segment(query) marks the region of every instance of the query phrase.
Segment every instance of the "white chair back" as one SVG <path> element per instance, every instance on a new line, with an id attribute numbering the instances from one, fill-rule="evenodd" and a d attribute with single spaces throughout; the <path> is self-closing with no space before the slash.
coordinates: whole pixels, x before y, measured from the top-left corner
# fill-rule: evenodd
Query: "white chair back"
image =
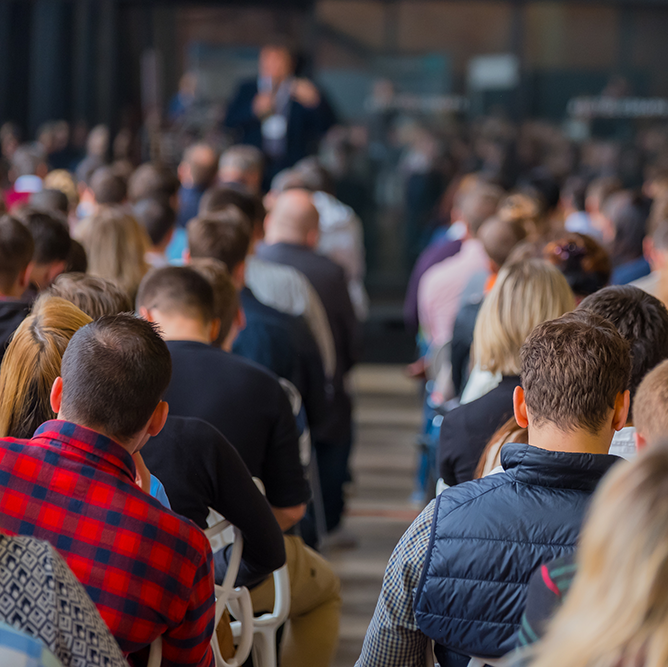
<path id="1" fill-rule="evenodd" d="M 211 508 L 207 521 L 209 527 L 204 532 L 210 542 L 213 553 L 232 543 L 232 550 L 223 584 L 215 586 L 215 621 L 214 628 L 217 628 L 228 604 L 234 604 L 236 618 L 241 619 L 233 624 L 239 626 L 237 632 L 238 644 L 234 657 L 228 661 L 223 658 L 215 629 L 211 641 L 216 667 L 240 667 L 247 659 L 252 648 L 254 624 L 252 603 L 249 592 L 245 587 L 234 587 L 241 560 L 243 548 L 243 539 L 239 530 Z M 151 645 L 147 667 L 160 667 L 162 659 L 162 637 L 158 637 Z"/>

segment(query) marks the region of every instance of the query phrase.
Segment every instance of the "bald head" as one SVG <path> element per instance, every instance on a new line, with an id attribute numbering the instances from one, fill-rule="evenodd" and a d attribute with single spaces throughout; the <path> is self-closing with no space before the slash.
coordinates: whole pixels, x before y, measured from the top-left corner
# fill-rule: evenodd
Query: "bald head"
<path id="1" fill-rule="evenodd" d="M 312 201 L 312 194 L 306 190 L 294 189 L 283 193 L 278 196 L 271 212 L 265 222 L 265 240 L 266 244 L 285 243 L 315 247 L 318 241 L 319 214 Z"/>

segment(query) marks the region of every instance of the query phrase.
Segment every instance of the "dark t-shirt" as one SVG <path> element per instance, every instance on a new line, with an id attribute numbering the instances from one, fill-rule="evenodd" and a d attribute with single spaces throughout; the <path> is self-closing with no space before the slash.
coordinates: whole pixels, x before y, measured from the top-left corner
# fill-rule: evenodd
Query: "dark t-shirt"
<path id="1" fill-rule="evenodd" d="M 202 530 L 207 527 L 206 519 L 210 508 L 216 510 L 241 531 L 244 541 L 243 554 L 236 585 L 252 585 L 262 580 L 285 562 L 285 555 L 283 535 L 270 507 L 254 483 L 248 470 L 232 445 L 211 425 L 199 419 L 170 416 L 163 430 L 156 436 L 151 438 L 141 451 L 148 468 L 163 484 L 173 510 L 197 524 Z M 225 575 L 216 558 L 216 577 L 219 581 Z M 228 548 L 225 552 L 224 566 L 231 552 Z"/>
<path id="2" fill-rule="evenodd" d="M 241 291 L 241 299 L 246 321 L 246 325 L 236 338 L 233 348 L 235 354 L 255 362 L 270 370 L 279 377 L 289 380 L 297 389 L 302 397 L 312 435 L 317 436 L 318 429 L 326 417 L 327 403 L 325 390 L 326 380 L 318 347 L 306 323 L 302 318 L 283 313 L 260 302 L 247 287 Z"/>
<path id="3" fill-rule="evenodd" d="M 30 311 L 30 304 L 23 301 L 4 298 L 0 298 L 0 362 L 3 357 L 12 335 L 24 319 L 26 318 Z"/>
<path id="4" fill-rule="evenodd" d="M 200 418 L 217 428 L 238 452 L 252 475 L 261 479 L 265 486 L 267 501 L 276 508 L 297 506 L 310 498 L 310 489 L 299 459 L 299 436 L 288 397 L 275 376 L 255 363 L 200 342 L 188 341 L 167 341 L 172 359 L 172 378 L 165 396 L 172 415 Z"/>
<path id="5" fill-rule="evenodd" d="M 461 405 L 445 415 L 441 426 L 439 445 L 439 470 L 444 482 L 450 486 L 472 480 L 481 455 L 493 434 L 513 415 L 513 404 L 512 399 L 514 390 L 520 383 L 519 377 L 514 376 L 503 377 L 500 384 L 482 397 L 467 404 Z"/>

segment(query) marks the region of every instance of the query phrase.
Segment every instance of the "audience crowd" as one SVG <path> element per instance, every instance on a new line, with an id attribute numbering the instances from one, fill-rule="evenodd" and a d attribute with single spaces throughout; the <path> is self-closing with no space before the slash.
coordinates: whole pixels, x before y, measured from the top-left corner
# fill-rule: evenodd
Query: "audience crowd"
<path id="1" fill-rule="evenodd" d="M 291 609 L 279 645 L 284 667 L 328 667 L 336 653 L 341 607 L 339 580 L 319 548 L 352 543 L 344 522 L 354 432 L 349 373 L 361 356 L 361 327 L 367 314 L 363 213 L 344 203 L 341 176 L 312 154 L 305 136 L 294 156 L 285 137 L 263 142 L 265 120 L 288 117 L 292 98 L 302 119 L 324 118 L 326 101 L 309 81 L 291 78 L 288 50 L 277 44 L 262 52 L 268 81 L 242 89 L 226 120 L 246 140 L 219 153 L 217 145 L 193 140 L 176 167 L 156 161 L 135 165 L 127 151 L 108 159 L 110 132 L 101 126 L 90 132 L 85 155 L 76 155 L 56 123 L 42 129 L 35 143 L 21 143 L 10 125 L 0 130 L 6 184 L 0 233 L 0 650 L 42 656 L 36 664 L 144 666 L 154 640 L 162 638 L 162 665 L 214 666 L 215 585 L 224 580 L 233 552 L 229 546 L 214 552 L 204 533 L 212 510 L 230 520 L 244 539 L 236 585 L 248 587 L 255 614 L 272 611 L 275 591 L 272 573 L 287 563 Z M 540 125 L 510 130 L 490 121 L 451 142 L 448 176 L 431 210 L 437 223 L 420 242 L 405 299 L 406 328 L 417 337 L 418 360 L 408 368 L 424 389 L 426 468 L 439 483 L 438 495 L 422 484 L 422 510 L 392 554 L 357 666 L 372 667 L 464 666 L 473 658 L 550 665 L 666 667 L 668 553 L 668 172 L 647 144 L 641 180 L 585 150 L 578 156 Z"/>

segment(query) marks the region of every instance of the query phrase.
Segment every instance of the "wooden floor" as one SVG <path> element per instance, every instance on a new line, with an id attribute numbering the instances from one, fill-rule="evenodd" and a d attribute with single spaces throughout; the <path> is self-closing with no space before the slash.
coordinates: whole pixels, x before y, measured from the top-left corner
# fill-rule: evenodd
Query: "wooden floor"
<path id="1" fill-rule="evenodd" d="M 355 402 L 356 442 L 352 460 L 353 481 L 344 527 L 358 539 L 357 547 L 348 549 L 331 549 L 325 554 L 341 578 L 343 603 L 340 643 L 334 667 L 352 667 L 359 655 L 366 629 L 373 614 L 387 561 L 397 541 L 420 510 L 410 505 L 409 499 L 413 486 L 416 457 L 414 441 L 420 425 L 421 413 L 416 384 L 403 376 L 403 366 L 364 365 L 356 369 L 353 379 Z"/>

